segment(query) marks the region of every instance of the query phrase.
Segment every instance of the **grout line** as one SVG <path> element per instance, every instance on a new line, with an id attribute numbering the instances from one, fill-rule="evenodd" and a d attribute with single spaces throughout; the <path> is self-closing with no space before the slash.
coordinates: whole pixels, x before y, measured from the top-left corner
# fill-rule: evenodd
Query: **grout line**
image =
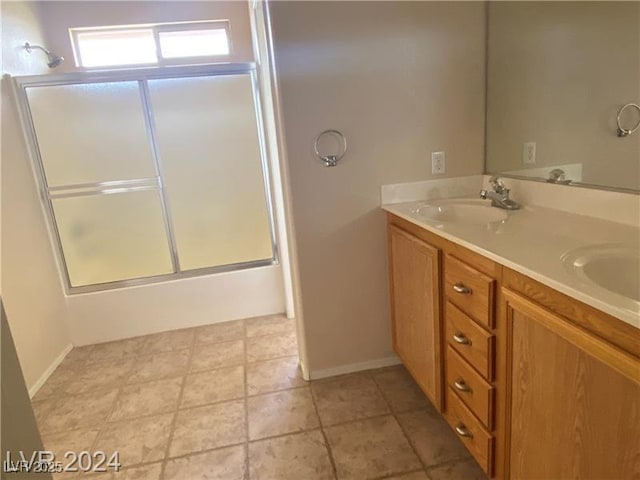
<path id="1" fill-rule="evenodd" d="M 368 374 L 382 397 L 388 406 L 392 416 L 396 422 L 410 447 L 425 472 L 426 472 L 426 465 L 419 454 L 417 449 L 407 432 L 400 421 L 397 414 L 392 407 L 391 403 L 387 397 L 383 390 L 375 379 L 375 375 L 374 375 L 371 370 Z"/>
<path id="2" fill-rule="evenodd" d="M 407 470 L 409 471 L 391 473 L 376 477 L 375 477 L 370 480 L 383 480 L 387 479 L 400 477 L 414 473 L 425 473 L 427 472 L 423 469 L 415 469 L 411 470 Z"/>
<path id="3" fill-rule="evenodd" d="M 182 379 L 180 391 L 178 397 L 176 411 L 172 414 L 174 415 L 170 427 L 161 468 L 160 479 L 164 479 L 167 462 L 169 455 L 170 447 L 172 443 L 180 407 L 186 384 L 186 380 L 191 364 L 192 359 L 194 354 L 197 335 L 194 332 L 193 336 L 186 368 L 186 372 Z"/>
<path id="4" fill-rule="evenodd" d="M 316 401 L 314 392 L 311 386 L 311 382 L 307 382 L 309 383 L 309 388 L 313 406 L 318 419 L 320 430 L 327 450 L 328 456 L 333 474 L 334 479 L 338 479 L 337 469 L 334 458 L 332 448 L 325 430 L 321 416 L 320 416 Z"/>
<path id="5" fill-rule="evenodd" d="M 255 394 L 249 394 L 248 393 L 247 398 L 253 398 L 268 395 L 279 393 L 291 390 L 295 390 L 307 388 L 310 388 L 310 385 L 299 385 L 297 386 L 292 386 L 263 392 Z"/>
<path id="6" fill-rule="evenodd" d="M 428 466 L 425 470 L 429 473 L 429 471 L 445 466 L 452 465 L 462 462 L 472 460 L 477 463 L 470 453 L 463 457 L 455 458 Z"/>
<path id="7" fill-rule="evenodd" d="M 248 367 L 247 348 L 247 323 L 245 319 L 243 322 L 243 333 L 244 335 L 243 340 L 244 376 L 244 399 L 245 421 L 245 437 L 244 448 L 245 456 L 244 467 L 245 471 L 243 476 L 244 480 L 250 480 L 250 469 L 249 446 L 249 427 L 248 386 L 247 371 Z"/>

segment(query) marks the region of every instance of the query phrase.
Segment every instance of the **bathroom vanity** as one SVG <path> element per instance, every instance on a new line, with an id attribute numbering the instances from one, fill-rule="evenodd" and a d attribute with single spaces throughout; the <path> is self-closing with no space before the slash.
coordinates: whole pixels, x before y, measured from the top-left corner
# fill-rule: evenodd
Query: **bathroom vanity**
<path id="1" fill-rule="evenodd" d="M 591 257 L 571 255 L 590 245 L 622 248 L 611 261 L 624 267 L 625 245 L 630 256 L 637 255 L 638 230 L 633 227 L 543 208 L 528 207 L 512 212 L 490 207 L 488 202 L 464 199 L 439 202 L 416 202 L 386 205 L 394 349 L 408 370 L 490 478 L 520 479 L 547 478 L 635 478 L 640 472 L 640 303 L 615 287 L 598 285 L 581 270 Z M 607 272 L 586 273 L 606 284 Z"/>

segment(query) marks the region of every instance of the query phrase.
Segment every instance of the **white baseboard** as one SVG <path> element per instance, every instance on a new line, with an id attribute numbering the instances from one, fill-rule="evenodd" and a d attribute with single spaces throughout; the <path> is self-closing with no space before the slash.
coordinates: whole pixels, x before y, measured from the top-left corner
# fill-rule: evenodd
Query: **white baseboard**
<path id="1" fill-rule="evenodd" d="M 73 344 L 68 344 L 63 350 L 60 354 L 51 364 L 47 369 L 38 379 L 33 386 L 29 387 L 29 397 L 33 398 L 38 391 L 42 386 L 48 379 L 55 370 L 62 362 L 68 354 L 73 348 Z"/>
<path id="2" fill-rule="evenodd" d="M 363 362 L 325 369 L 315 370 L 309 372 L 310 379 L 315 380 L 335 376 L 372 369 L 379 368 L 401 364 L 401 360 L 396 355 L 389 357 Z"/>

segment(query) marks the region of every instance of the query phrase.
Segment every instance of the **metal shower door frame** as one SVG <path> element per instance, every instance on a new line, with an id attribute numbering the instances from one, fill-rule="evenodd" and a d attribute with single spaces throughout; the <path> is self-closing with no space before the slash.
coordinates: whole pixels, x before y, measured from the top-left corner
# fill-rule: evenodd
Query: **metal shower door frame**
<path id="1" fill-rule="evenodd" d="M 227 63 L 213 65 L 199 66 L 147 68 L 122 70 L 64 73 L 60 74 L 11 77 L 11 83 L 16 104 L 48 227 L 66 293 L 70 295 L 128 287 L 274 265 L 279 263 L 270 171 L 270 161 L 266 144 L 263 112 L 261 106 L 257 72 L 255 63 Z M 161 160 L 157 140 L 148 87 L 148 80 L 202 77 L 209 77 L 248 74 L 251 78 L 263 177 L 272 251 L 272 258 L 186 270 L 181 270 L 169 203 L 166 193 Z M 27 88 L 36 87 L 99 83 L 117 83 L 126 81 L 137 81 L 143 108 L 147 137 L 150 145 L 156 176 L 129 180 L 97 182 L 74 185 L 49 187 L 47 181 L 26 91 Z M 82 286 L 72 286 L 60 235 L 55 218 L 52 199 L 59 198 L 130 192 L 155 189 L 159 194 L 173 271 L 172 273 Z"/>

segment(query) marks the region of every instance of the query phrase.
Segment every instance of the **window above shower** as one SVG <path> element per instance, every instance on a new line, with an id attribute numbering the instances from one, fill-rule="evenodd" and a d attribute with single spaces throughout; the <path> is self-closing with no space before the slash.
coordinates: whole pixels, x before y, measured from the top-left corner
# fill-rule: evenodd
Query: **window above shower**
<path id="1" fill-rule="evenodd" d="M 69 31 L 74 52 L 76 66 L 87 69 L 194 64 L 227 61 L 232 49 L 228 20 L 220 21 L 205 21 L 119 26 L 107 27 L 70 28 Z"/>

